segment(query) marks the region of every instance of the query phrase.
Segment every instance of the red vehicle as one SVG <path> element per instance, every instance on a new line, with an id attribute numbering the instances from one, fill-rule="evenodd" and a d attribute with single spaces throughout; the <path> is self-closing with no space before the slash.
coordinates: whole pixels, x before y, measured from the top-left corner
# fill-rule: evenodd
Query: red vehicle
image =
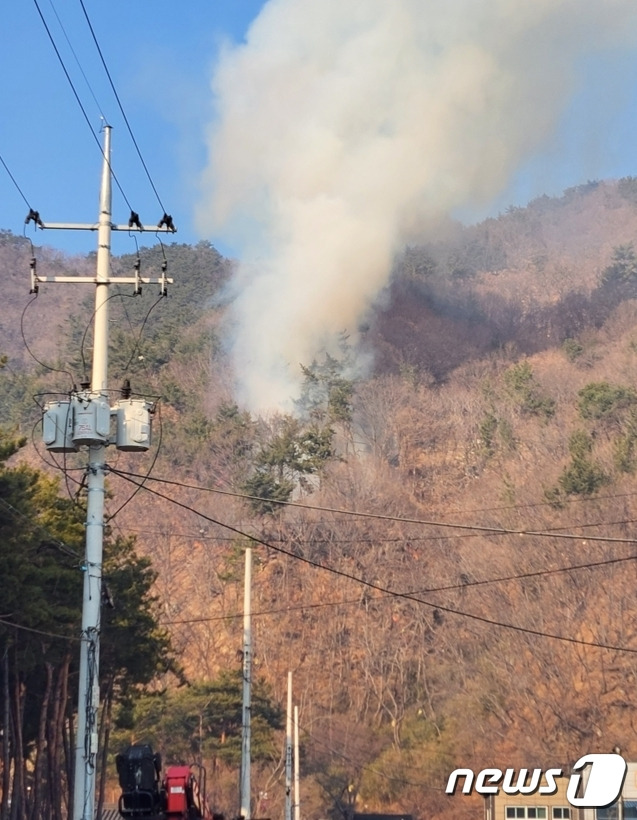
<path id="1" fill-rule="evenodd" d="M 120 815 L 128 820 L 214 820 L 206 801 L 206 773 L 204 767 L 197 765 L 174 765 L 166 768 L 165 776 L 161 779 L 161 755 L 153 753 L 150 745 L 133 745 L 126 752 L 116 755 L 116 764 L 122 792 L 119 799 L 118 808 Z"/>

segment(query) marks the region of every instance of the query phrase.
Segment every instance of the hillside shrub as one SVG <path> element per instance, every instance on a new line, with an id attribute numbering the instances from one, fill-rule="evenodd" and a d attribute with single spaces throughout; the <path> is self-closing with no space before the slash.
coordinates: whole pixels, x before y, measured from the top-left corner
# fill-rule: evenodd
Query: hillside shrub
<path id="1" fill-rule="evenodd" d="M 542 393 L 534 377 L 531 366 L 526 360 L 515 365 L 504 374 L 505 384 L 511 396 L 518 402 L 522 412 L 545 419 L 552 417 L 555 413 L 555 401 Z"/>
<path id="2" fill-rule="evenodd" d="M 602 469 L 591 457 L 593 444 L 591 438 L 583 429 L 574 432 L 569 441 L 569 449 L 572 459 L 559 478 L 558 483 L 563 492 L 569 495 L 592 495 L 610 480 Z"/>
<path id="3" fill-rule="evenodd" d="M 616 385 L 604 381 L 590 383 L 580 390 L 578 394 L 578 408 L 581 418 L 588 420 L 601 420 L 608 419 L 617 420 L 623 411 L 629 409 L 637 404 L 637 392 L 633 388 Z"/>

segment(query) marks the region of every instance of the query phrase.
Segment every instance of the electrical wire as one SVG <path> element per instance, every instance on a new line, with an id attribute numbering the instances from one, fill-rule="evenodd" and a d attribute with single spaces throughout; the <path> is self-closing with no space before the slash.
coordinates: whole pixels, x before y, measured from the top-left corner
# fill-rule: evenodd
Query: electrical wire
<path id="1" fill-rule="evenodd" d="M 503 505 L 492 507 L 472 509 L 464 509 L 456 512 L 468 513 L 481 512 L 497 512 L 513 510 L 544 508 L 549 507 L 554 509 L 554 502 L 545 501 L 539 502 L 519 504 Z M 606 495 L 602 494 L 596 495 L 594 499 L 587 497 L 583 498 L 579 497 L 569 498 L 561 500 L 560 503 L 566 505 L 571 505 L 584 503 L 587 504 L 594 500 L 595 502 L 634 497 L 637 493 L 616 493 Z"/>
<path id="2" fill-rule="evenodd" d="M 121 296 L 121 306 L 129 326 L 131 334 L 135 333 L 131 319 L 127 310 L 126 305 L 124 298 L 124 294 L 118 290 Z M 129 237 L 131 237 L 135 243 L 136 249 L 136 257 L 137 257 L 134 268 L 139 271 L 141 264 L 141 259 L 139 251 L 139 245 L 137 239 L 135 235 L 129 231 Z"/>
<path id="3" fill-rule="evenodd" d="M 108 67 L 101 48 L 96 36 L 94 29 L 89 17 L 83 0 L 80 0 L 80 4 L 104 69 L 123 118 L 139 158 L 158 202 L 163 212 L 167 213 L 149 171 L 131 127 L 125 112 Z"/>
<path id="4" fill-rule="evenodd" d="M 80 346 L 80 353 L 82 361 L 83 375 L 87 374 L 87 365 L 85 357 L 85 345 L 87 336 L 90 330 L 93 326 L 93 322 L 99 309 L 112 299 L 121 297 L 122 299 L 126 297 L 131 298 L 135 298 L 137 294 L 123 294 L 120 292 L 113 292 L 99 306 L 94 309 L 86 325 L 82 338 Z"/>
<path id="5" fill-rule="evenodd" d="M 539 537 L 606 543 L 625 543 L 637 545 L 637 539 L 625 537 L 598 536 L 587 534 L 566 533 L 562 531 L 564 527 L 554 529 L 540 530 L 513 529 L 475 524 L 467 524 L 405 517 L 343 509 L 290 501 L 283 501 L 244 494 L 232 491 L 195 485 L 168 479 L 150 477 L 150 480 L 169 485 L 229 496 L 251 501 L 265 501 L 283 506 L 369 519 L 436 527 L 443 529 L 456 529 L 494 536 L 507 535 Z M 143 478 L 141 475 L 130 472 L 125 475 L 132 478 Z M 636 522 L 632 520 L 622 520 L 613 524 L 629 524 Z M 600 526 L 600 524 L 576 525 L 581 528 L 589 526 Z"/>
<path id="6" fill-rule="evenodd" d="M 0 616 L 0 624 L 19 630 L 44 636 L 67 641 L 81 641 L 81 638 L 69 635 L 63 635 L 59 633 L 54 633 L 24 626 L 7 620 Z"/>
<path id="7" fill-rule="evenodd" d="M 572 572 L 584 569 L 592 569 L 637 560 L 637 554 L 602 561 L 519 574 L 481 580 L 458 584 L 435 587 L 422 588 L 401 593 L 406 595 L 427 594 L 438 592 L 463 590 L 473 587 L 503 583 Z M 294 611 L 302 611 L 321 608 L 346 606 L 360 604 L 361 600 L 360 596 L 352 599 L 344 599 L 337 601 L 325 601 L 316 603 L 295 605 L 275 609 L 256 611 L 252 612 L 253 617 L 260 617 L 278 614 L 284 614 Z M 162 620 L 163 625 L 177 625 L 232 620 L 243 617 L 243 613 L 234 613 L 228 615 L 199 618 L 172 620 Z M 369 601 L 383 601 L 393 599 L 396 595 L 392 593 L 369 597 Z"/>
<path id="8" fill-rule="evenodd" d="M 367 544 L 371 545 L 388 544 L 400 544 L 405 545 L 418 544 L 422 542 L 450 540 L 449 538 L 461 539 L 474 537 L 471 533 L 457 536 L 423 535 L 415 535 L 411 534 L 407 536 L 394 536 L 390 537 L 365 535 L 345 538 L 320 537 L 294 538 L 295 544 L 322 544 L 329 545 L 352 544 Z M 231 542 L 235 540 L 231 537 L 208 534 L 201 532 L 177 532 L 171 529 L 170 534 L 161 529 L 155 530 L 132 526 L 127 529 L 139 535 L 157 535 L 178 538 L 220 542 L 226 541 Z M 627 524 L 627 520 L 598 522 L 576 526 L 587 527 L 612 526 L 618 524 Z M 289 542 L 290 538 L 286 536 L 272 538 L 274 541 Z M 582 539 L 587 538 L 583 534 Z"/>
<path id="9" fill-rule="evenodd" d="M 151 305 L 143 321 L 131 355 L 122 374 L 122 377 L 126 375 L 141 341 L 145 326 L 151 313 L 160 301 L 165 298 L 165 294 L 161 294 L 159 298 Z M 85 356 L 85 347 L 87 335 L 93 326 L 93 321 L 99 308 L 95 308 L 87 324 L 81 340 L 80 352 L 84 374 L 87 372 L 87 364 Z M 139 295 L 136 293 L 129 294 L 118 292 L 111 293 L 100 306 L 101 309 L 109 300 L 117 298 L 121 298 L 123 303 L 124 298 L 135 298 Z"/>
<path id="10" fill-rule="evenodd" d="M 9 168 L 1 154 L 0 155 L 0 162 L 3 166 L 18 192 L 22 198 L 31 212 L 33 210 L 30 204 Z"/>
<path id="11" fill-rule="evenodd" d="M 137 339 L 134 345 L 133 350 L 122 374 L 122 378 L 126 375 L 128 371 L 141 342 L 146 324 L 154 308 L 166 297 L 166 293 L 162 293 L 149 309 L 141 325 Z"/>
<path id="12" fill-rule="evenodd" d="M 52 0 L 49 0 L 49 3 L 65 38 L 68 46 L 82 75 L 100 115 L 103 121 L 106 123 L 107 119 L 102 110 L 102 108 L 96 96 L 70 40 L 63 24 L 56 10 Z"/>
<path id="13" fill-rule="evenodd" d="M 407 545 L 416 545 L 424 542 L 458 540 L 479 537 L 472 534 L 462 534 L 457 536 L 427 535 L 414 535 L 394 537 L 371 536 L 363 535 L 354 537 L 342 538 L 320 537 L 294 538 L 294 543 L 301 545 L 308 544 L 319 545 L 366 544 L 375 546 L 388 544 Z M 161 530 L 150 530 L 133 526 L 127 528 L 138 535 L 155 535 L 206 541 L 223 542 L 231 542 L 235 540 L 231 537 L 191 532 L 175 532 L 172 528 L 169 534 Z M 599 522 L 581 526 L 611 526 L 618 523 L 626 524 L 626 520 L 619 522 Z M 285 536 L 271 538 L 276 542 L 290 542 L 290 538 Z M 581 539 L 585 540 L 586 536 L 582 534 Z"/>
<path id="14" fill-rule="evenodd" d="M 84 485 L 86 474 L 86 467 L 73 468 L 84 473 L 83 478 L 81 482 L 70 475 L 70 470 L 65 464 L 60 466 L 51 453 L 51 460 L 44 457 L 36 443 L 35 431 L 41 423 L 40 419 L 32 426 L 31 437 L 31 443 L 36 454 L 47 467 L 62 473 L 64 480 L 68 496 L 74 507 L 81 511 L 84 517 L 85 509 L 78 502 L 78 497 Z M 75 483 L 78 487 L 77 491 L 73 493 L 69 483 L 70 481 Z M 66 461 L 66 453 L 64 457 Z"/>
<path id="15" fill-rule="evenodd" d="M 244 538 L 313 567 L 393 597 L 412 601 L 445 613 L 492 626 L 542 638 L 560 641 L 566 643 L 617 652 L 637 654 L 637 648 L 625 647 L 550 633 L 501 621 L 474 613 L 470 613 L 447 606 L 431 602 L 407 593 L 401 593 L 335 568 L 277 546 L 258 537 L 244 532 L 233 526 L 219 521 L 172 497 L 163 494 L 146 486 L 145 490 L 216 525 L 227 529 Z M 118 475 L 138 486 L 129 476 L 118 471 Z"/>
<path id="16" fill-rule="evenodd" d="M 49 543 L 54 546 L 62 553 L 66 555 L 79 560 L 82 556 L 75 549 L 66 544 L 57 537 L 52 534 L 46 527 L 25 514 L 16 508 L 4 499 L 0 497 L 0 504 L 10 513 L 15 517 L 25 521 L 33 529 L 43 533 L 50 539 Z"/>
<path id="17" fill-rule="evenodd" d="M 91 134 L 99 149 L 101 156 L 106 160 L 105 154 L 102 146 L 92 127 L 90 120 L 68 71 L 44 16 L 38 3 L 38 0 L 33 0 L 44 27 L 62 68 L 80 109 L 89 128 Z M 134 211 L 109 161 L 108 163 L 110 172 L 129 209 Z"/>
<path id="18" fill-rule="evenodd" d="M 72 385 L 73 383 L 73 375 L 70 371 L 63 369 L 54 367 L 42 361 L 35 355 L 27 342 L 24 327 L 24 322 L 27 310 L 34 303 L 38 296 L 36 292 L 31 300 L 29 300 L 23 309 L 20 320 L 20 329 L 22 340 L 27 351 L 33 360 L 42 367 L 52 372 L 64 373 L 69 376 Z"/>

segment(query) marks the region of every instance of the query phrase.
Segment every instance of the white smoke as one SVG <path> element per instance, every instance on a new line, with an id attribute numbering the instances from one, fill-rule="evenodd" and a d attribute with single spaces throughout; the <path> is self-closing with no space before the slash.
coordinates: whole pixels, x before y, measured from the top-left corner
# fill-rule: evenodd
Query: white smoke
<path id="1" fill-rule="evenodd" d="M 637 43 L 637 2 L 628 0 L 269 0 L 251 27 L 245 43 L 223 50 L 212 81 L 217 115 L 210 131 L 209 156 L 199 214 L 200 229 L 207 235 L 222 236 L 241 248 L 242 260 L 234 283 L 233 350 L 240 400 L 253 410 L 285 408 L 298 389 L 300 367 L 332 346 L 339 332 L 348 331 L 355 340 L 358 322 L 387 281 L 395 252 L 438 213 L 485 204 L 501 193 L 522 162 L 550 141 L 567 104 L 577 88 L 584 60 L 597 50 L 619 48 Z"/>

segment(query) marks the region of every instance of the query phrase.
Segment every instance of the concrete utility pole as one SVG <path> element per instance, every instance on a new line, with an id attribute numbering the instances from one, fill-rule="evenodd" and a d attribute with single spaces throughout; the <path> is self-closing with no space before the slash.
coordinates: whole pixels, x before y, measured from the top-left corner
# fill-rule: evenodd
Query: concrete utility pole
<path id="1" fill-rule="evenodd" d="M 243 638 L 243 670 L 242 743 L 241 769 L 240 782 L 240 816 L 246 820 L 250 820 L 250 801 L 251 784 L 250 780 L 251 758 L 251 660 L 252 652 L 251 629 L 251 580 L 252 552 L 251 548 L 247 548 L 245 554 L 244 605 Z"/>
<path id="2" fill-rule="evenodd" d="M 75 755 L 74 820 L 92 820 L 94 811 L 98 742 L 100 623 L 101 614 L 106 446 L 102 441 L 89 444 L 89 460 L 87 482 L 86 554 L 84 568 L 83 602 L 79 676 L 78 709 L 78 726 Z M 110 147 L 111 128 L 106 126 L 104 133 L 104 153 L 100 191 L 93 350 L 91 392 L 87 399 L 102 397 L 107 404 L 108 339 L 111 214 L 112 191 L 111 186 Z"/>
<path id="3" fill-rule="evenodd" d="M 299 737 L 298 706 L 294 705 L 294 710 L 294 820 L 300 820 L 300 775 L 299 752 Z"/>
<path id="4" fill-rule="evenodd" d="M 161 278 L 124 277 L 110 278 L 111 230 L 143 231 L 139 218 L 132 213 L 129 225 L 116 225 L 111 222 L 112 189 L 111 148 L 111 126 L 105 125 L 99 204 L 98 224 L 48 223 L 38 222 L 38 227 L 45 229 L 98 230 L 97 265 L 95 277 L 65 276 L 40 277 L 35 272 L 35 261 L 31 267 L 31 292 L 38 293 L 40 283 L 52 282 L 71 283 L 90 283 L 95 285 L 94 338 L 91 380 L 78 392 L 74 390 L 68 400 L 48 403 L 43 420 L 43 437 L 48 450 L 55 452 L 77 452 L 81 446 L 88 446 L 86 537 L 83 595 L 73 809 L 73 820 L 94 820 L 96 776 L 98 747 L 99 671 L 106 456 L 106 448 L 110 443 L 125 451 L 146 451 L 150 448 L 151 406 L 144 400 L 127 396 L 110 407 L 108 384 L 108 344 L 110 284 L 134 284 L 136 294 L 141 292 L 141 283 L 160 283 L 162 296 L 166 294 L 166 285 L 173 282 L 163 272 Z M 153 232 L 176 232 L 171 218 L 164 214 L 161 227 L 151 228 Z M 117 433 L 111 436 L 112 419 L 116 419 Z"/>
<path id="5" fill-rule="evenodd" d="M 292 737 L 292 672 L 288 671 L 288 678 L 287 704 L 286 723 L 286 736 L 285 759 L 285 820 L 292 820 L 292 746 L 293 742 Z"/>

